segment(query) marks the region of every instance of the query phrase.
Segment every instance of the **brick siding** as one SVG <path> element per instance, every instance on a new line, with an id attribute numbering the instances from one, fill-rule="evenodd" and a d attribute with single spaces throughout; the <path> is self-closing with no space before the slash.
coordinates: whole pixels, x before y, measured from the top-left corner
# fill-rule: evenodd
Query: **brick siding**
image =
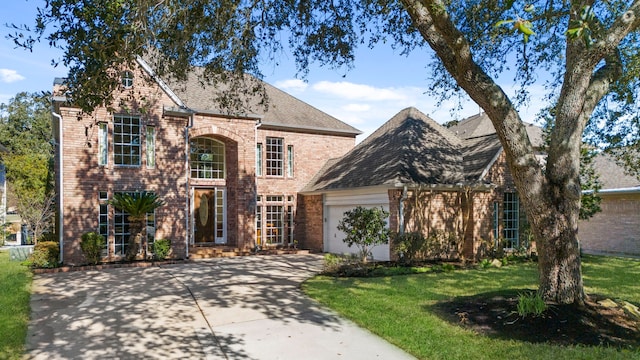
<path id="1" fill-rule="evenodd" d="M 98 192 L 107 192 L 110 199 L 115 192 L 152 191 L 167 203 L 156 211 L 156 238 L 168 238 L 172 240 L 172 251 L 175 258 L 187 257 L 187 239 L 190 226 L 187 222 L 191 209 L 190 199 L 194 188 L 225 187 L 227 200 L 226 245 L 246 249 L 254 246 L 256 233 L 255 223 L 256 195 L 276 195 L 293 196 L 294 218 L 299 229 L 295 230 L 294 239 L 316 250 L 322 250 L 322 211 L 321 200 L 310 198 L 311 207 L 296 215 L 295 207 L 298 193 L 330 158 L 342 156 L 355 145 L 355 135 L 344 136 L 256 128 L 257 118 L 241 118 L 198 114 L 194 116 L 193 126 L 189 131 L 189 140 L 203 136 L 221 141 L 225 146 L 226 179 L 222 180 L 204 179 L 192 179 L 188 176 L 185 131 L 190 119 L 186 116 L 169 116 L 164 113 L 164 107 L 177 107 L 171 98 L 146 76 L 142 69 L 135 72 L 134 86 L 119 93 L 112 105 L 116 110 L 111 112 L 101 107 L 91 114 L 85 114 L 73 106 L 61 105 L 57 110 L 62 117 L 63 139 L 63 180 L 59 187 L 63 191 L 64 262 L 71 265 L 84 263 L 84 259 L 79 245 L 81 234 L 98 230 L 99 208 Z M 113 138 L 113 113 L 139 116 L 141 124 L 141 165 L 128 167 L 114 165 Z M 256 141 L 263 143 L 263 162 L 266 136 L 283 138 L 284 166 L 282 177 L 256 176 Z M 106 123 L 108 130 L 108 165 L 98 166 L 98 123 Z M 147 126 L 155 127 L 156 166 L 147 169 L 145 158 L 146 147 L 145 130 Z M 111 261 L 120 259 L 114 253 L 114 209 L 109 206 L 109 251 L 106 260 Z M 288 144 L 294 148 L 294 176 L 288 178 L 286 153 Z M 64 90 L 58 86 L 54 91 L 59 95 Z M 60 160 L 58 147 L 56 161 L 56 170 Z"/>
<path id="2" fill-rule="evenodd" d="M 579 223 L 579 238 L 582 250 L 587 253 L 605 253 L 640 256 L 640 194 L 635 194 L 615 195 L 601 194 L 602 200 L 601 207 L 603 211 L 598 213 L 588 220 L 581 220 Z"/>

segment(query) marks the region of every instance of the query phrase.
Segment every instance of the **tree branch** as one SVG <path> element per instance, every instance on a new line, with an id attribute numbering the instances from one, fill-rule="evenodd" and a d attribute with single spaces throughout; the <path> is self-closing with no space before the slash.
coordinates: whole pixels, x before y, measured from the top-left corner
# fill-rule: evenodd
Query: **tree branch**
<path id="1" fill-rule="evenodd" d="M 511 160 L 511 166 L 519 170 L 512 172 L 524 175 L 530 179 L 542 180 L 541 168 L 535 159 L 533 147 L 528 136 L 517 111 L 502 89 L 473 59 L 471 47 L 464 35 L 457 28 L 447 13 L 445 4 L 440 0 L 423 1 L 417 0 L 402 0 L 403 5 L 421 34 L 442 61 L 444 66 L 466 93 L 485 110 L 491 120 L 502 143 L 507 155 Z"/>
<path id="2" fill-rule="evenodd" d="M 622 76 L 623 70 L 622 60 L 619 52 L 616 48 L 612 54 L 605 57 L 605 65 L 596 71 L 592 77 L 586 92 L 582 112 L 585 116 L 585 123 L 581 124 L 583 128 L 598 104 L 603 97 L 610 92 L 612 82 L 613 83 Z"/>
<path id="3" fill-rule="evenodd" d="M 640 27 L 640 0 L 635 0 L 624 13 L 621 14 L 614 22 L 602 38 L 596 45 L 597 47 L 605 49 L 604 53 L 611 53 L 628 34 Z"/>

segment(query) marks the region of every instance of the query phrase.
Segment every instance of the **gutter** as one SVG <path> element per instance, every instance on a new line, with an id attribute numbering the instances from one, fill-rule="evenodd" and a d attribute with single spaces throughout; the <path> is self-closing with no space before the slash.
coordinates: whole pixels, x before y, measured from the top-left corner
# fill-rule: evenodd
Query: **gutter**
<path id="1" fill-rule="evenodd" d="M 64 229 L 63 213 L 64 195 L 62 190 L 63 178 L 63 148 L 62 144 L 63 138 L 63 127 L 61 115 L 55 112 L 53 107 L 51 111 L 52 116 L 58 119 L 58 128 L 57 155 L 59 158 L 59 166 L 57 174 L 58 176 L 58 185 L 57 183 L 58 191 L 58 226 L 59 248 L 60 252 L 59 257 L 59 262 L 63 264 L 64 258 L 64 235 L 63 227 Z"/>
<path id="2" fill-rule="evenodd" d="M 259 164 L 257 164 L 257 157 L 255 162 L 254 161 L 254 166 L 256 166 L 254 179 L 255 183 L 254 202 L 255 207 L 254 210 L 254 214 L 256 214 L 256 210 L 258 205 L 257 199 L 258 195 L 258 175 L 257 177 L 258 171 L 257 166 L 262 166 L 262 162 Z M 257 156 L 258 132 L 258 128 L 262 125 L 262 120 L 259 118 L 255 125 L 254 130 L 254 152 Z M 253 248 L 255 249 L 258 244 L 254 243 L 256 242 L 255 230 L 254 233 L 253 240 L 254 244 Z M 261 157 L 264 150 L 263 148 L 261 155 Z M 254 225 L 257 223 L 254 221 Z M 262 243 L 262 237 L 261 240 Z"/>
<path id="3" fill-rule="evenodd" d="M 404 201 L 407 199 L 408 195 L 407 187 L 405 184 L 403 187 L 402 195 L 399 200 L 399 230 L 399 234 L 404 234 Z"/>
<path id="4" fill-rule="evenodd" d="M 189 163 L 190 159 L 189 138 L 189 131 L 194 125 L 194 114 L 195 113 L 191 112 L 189 118 L 187 126 L 185 126 L 185 188 L 186 192 L 185 201 L 185 240 L 186 258 L 189 259 L 189 242 L 191 233 L 190 226 L 190 216 L 191 212 L 190 203 L 190 188 L 189 184 L 190 174 L 190 168 Z"/>
<path id="5" fill-rule="evenodd" d="M 640 186 L 635 186 L 637 187 L 618 188 L 608 189 L 602 189 L 597 191 L 597 194 L 604 194 L 602 195 L 611 194 L 629 194 L 640 193 Z M 584 190 L 583 189 L 582 194 L 590 194 L 594 193 L 594 190 Z"/>

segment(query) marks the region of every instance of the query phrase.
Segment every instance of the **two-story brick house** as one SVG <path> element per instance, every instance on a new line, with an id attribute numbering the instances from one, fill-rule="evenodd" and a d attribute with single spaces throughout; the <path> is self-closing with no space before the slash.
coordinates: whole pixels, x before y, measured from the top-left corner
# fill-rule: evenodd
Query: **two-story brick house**
<path id="1" fill-rule="evenodd" d="M 341 156 L 354 147 L 358 130 L 265 83 L 269 107 L 255 106 L 244 114 L 229 115 L 217 108 L 213 99 L 214 88 L 203 84 L 194 76 L 179 84 L 169 84 L 157 77 L 142 59 L 138 59 L 138 68 L 122 71 L 121 91 L 116 94 L 112 112 L 103 106 L 90 114 L 84 113 L 65 98 L 63 80 L 58 78 L 54 84 L 54 128 L 56 144 L 56 178 L 58 201 L 56 226 L 60 241 L 62 262 L 78 265 L 84 261 L 79 244 L 82 233 L 97 230 L 106 237 L 105 259 L 113 262 L 126 254 L 129 232 L 128 217 L 108 204 L 114 193 L 150 191 L 156 193 L 166 204 L 148 216 L 147 229 L 151 239 L 171 238 L 173 255 L 178 258 L 188 257 L 195 249 L 212 248 L 252 249 L 255 245 L 266 246 L 290 245 L 294 242 L 299 192 L 321 168 L 327 159 Z"/>

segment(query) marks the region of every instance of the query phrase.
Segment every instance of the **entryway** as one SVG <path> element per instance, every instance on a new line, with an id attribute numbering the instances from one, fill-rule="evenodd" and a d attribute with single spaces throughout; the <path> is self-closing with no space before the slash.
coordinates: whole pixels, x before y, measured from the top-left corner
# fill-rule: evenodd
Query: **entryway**
<path id="1" fill-rule="evenodd" d="M 225 188 L 195 188 L 193 192 L 193 216 L 193 237 L 195 245 L 214 244 L 227 244 L 226 233 L 226 193 Z"/>

